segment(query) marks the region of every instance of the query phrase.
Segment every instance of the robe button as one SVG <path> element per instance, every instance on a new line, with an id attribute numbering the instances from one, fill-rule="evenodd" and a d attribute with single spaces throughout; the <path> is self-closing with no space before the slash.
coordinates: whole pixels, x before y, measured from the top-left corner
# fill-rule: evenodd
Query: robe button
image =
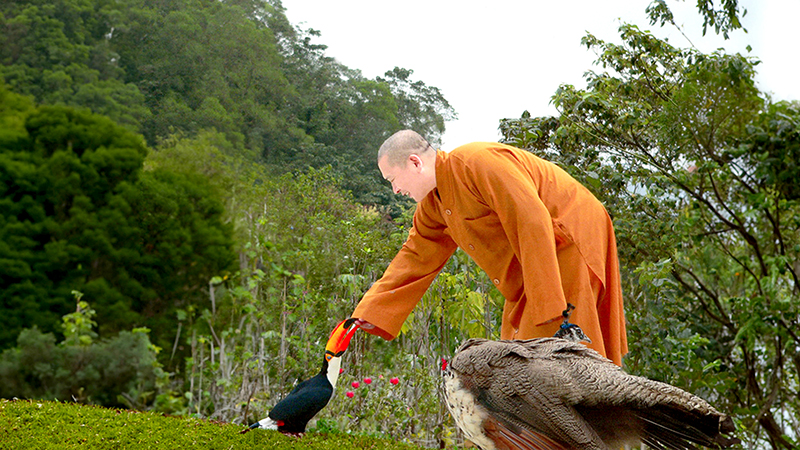
<path id="1" fill-rule="evenodd" d="M 470 250 L 475 250 L 475 249 L 474 245 L 470 244 L 468 246 Z"/>
<path id="2" fill-rule="evenodd" d="M 499 285 L 500 284 L 500 280 L 496 278 L 493 281 L 493 282 L 495 285 Z"/>
<path id="3" fill-rule="evenodd" d="M 445 211 L 447 215 L 451 215 L 452 213 L 453 212 L 449 209 L 445 209 L 447 210 Z"/>

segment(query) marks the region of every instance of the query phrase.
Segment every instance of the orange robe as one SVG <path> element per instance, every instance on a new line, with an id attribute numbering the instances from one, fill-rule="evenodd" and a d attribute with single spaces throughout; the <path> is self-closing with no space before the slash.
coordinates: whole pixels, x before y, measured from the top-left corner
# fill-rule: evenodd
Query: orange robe
<path id="1" fill-rule="evenodd" d="M 523 339 L 552 336 L 559 327 L 561 315 L 568 301 L 576 306 L 570 321 L 579 325 L 593 342 L 588 345 L 618 364 L 627 350 L 627 344 L 616 243 L 612 222 L 604 207 L 588 190 L 559 167 L 528 152 L 504 144 L 477 142 L 454 149 L 448 153 L 438 150 L 435 163 L 436 187 L 418 204 L 408 238 L 381 278 L 366 293 L 352 315 L 376 326 L 367 332 L 389 339 L 396 337 L 403 323 L 457 247 L 461 247 L 489 276 L 505 299 L 501 331 L 501 339 Z"/>

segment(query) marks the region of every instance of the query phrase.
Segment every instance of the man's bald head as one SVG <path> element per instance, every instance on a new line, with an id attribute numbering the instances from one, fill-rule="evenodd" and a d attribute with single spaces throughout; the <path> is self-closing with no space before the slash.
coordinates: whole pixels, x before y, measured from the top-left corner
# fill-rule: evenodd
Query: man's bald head
<path id="1" fill-rule="evenodd" d="M 408 159 L 410 155 L 415 154 L 422 156 L 428 152 L 435 151 L 429 143 L 419 134 L 412 130 L 402 130 L 395 133 L 386 140 L 381 146 L 378 152 L 378 162 L 386 155 L 387 161 L 390 165 L 395 167 L 405 163 Z"/>

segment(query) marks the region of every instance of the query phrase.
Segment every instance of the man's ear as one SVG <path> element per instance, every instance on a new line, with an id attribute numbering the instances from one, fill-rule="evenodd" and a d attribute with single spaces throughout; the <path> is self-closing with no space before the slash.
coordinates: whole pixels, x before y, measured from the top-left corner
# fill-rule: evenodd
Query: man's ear
<path id="1" fill-rule="evenodd" d="M 416 154 L 411 154 L 409 157 L 409 161 L 415 169 L 419 169 L 423 167 L 423 162 L 420 156 Z"/>

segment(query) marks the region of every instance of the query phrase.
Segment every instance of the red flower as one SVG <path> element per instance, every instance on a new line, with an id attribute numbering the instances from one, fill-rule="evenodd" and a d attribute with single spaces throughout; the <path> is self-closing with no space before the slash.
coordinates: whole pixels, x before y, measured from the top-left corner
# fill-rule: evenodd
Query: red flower
<path id="1" fill-rule="evenodd" d="M 370 377 L 367 377 L 363 379 L 363 382 L 366 384 L 371 384 L 372 380 Z"/>
<path id="2" fill-rule="evenodd" d="M 441 370 L 443 371 L 447 369 L 447 361 L 443 356 L 441 359 Z"/>
<path id="3" fill-rule="evenodd" d="M 357 389 L 360 385 L 358 381 L 355 381 L 351 383 L 351 386 L 355 389 Z"/>
<path id="4" fill-rule="evenodd" d="M 349 398 L 353 398 L 354 396 L 354 392 L 350 391 L 347 391 L 345 395 Z"/>
<path id="5" fill-rule="evenodd" d="M 340 374 L 344 373 L 344 369 L 340 368 L 339 370 L 339 374 Z"/>
<path id="6" fill-rule="evenodd" d="M 390 383 L 394 385 L 400 384 L 399 383 L 399 378 L 395 377 L 394 377 L 390 379 Z"/>

